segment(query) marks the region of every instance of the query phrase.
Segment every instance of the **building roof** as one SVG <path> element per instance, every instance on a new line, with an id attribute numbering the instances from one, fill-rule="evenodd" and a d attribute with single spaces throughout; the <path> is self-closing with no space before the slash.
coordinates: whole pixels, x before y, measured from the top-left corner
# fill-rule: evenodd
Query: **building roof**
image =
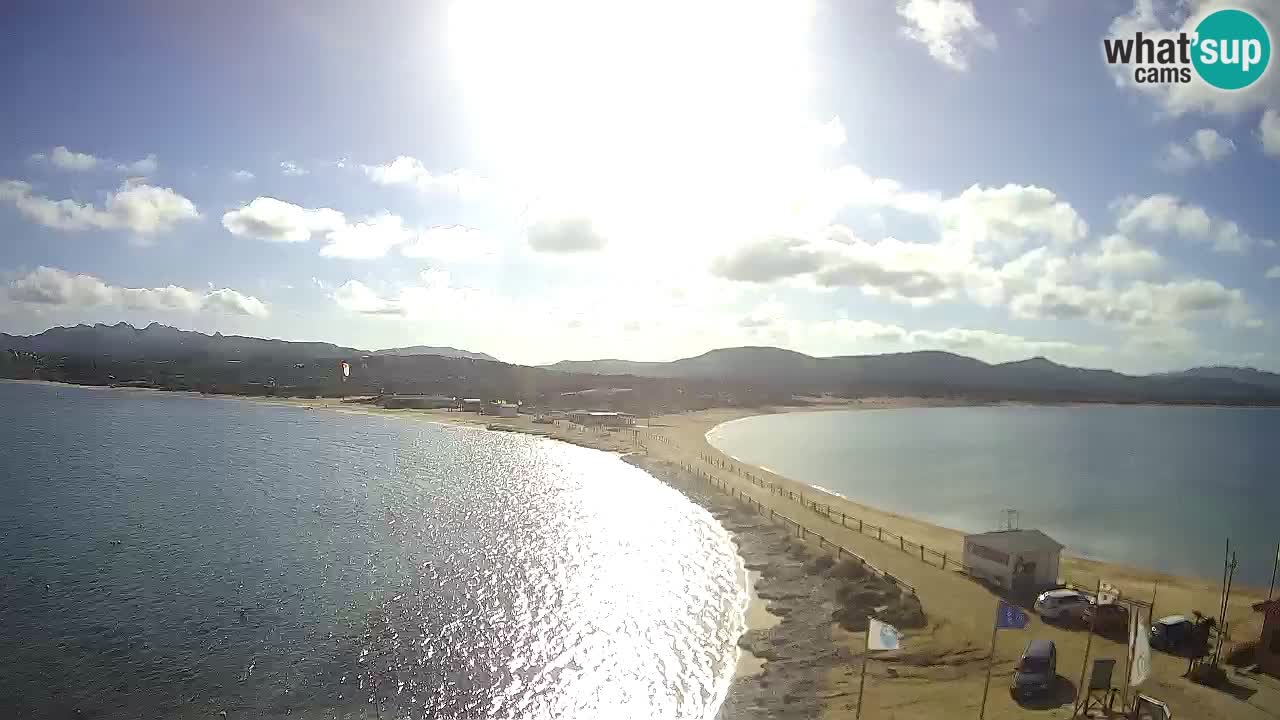
<path id="1" fill-rule="evenodd" d="M 1269 614 L 1276 613 L 1280 614 L 1280 599 L 1274 599 L 1252 604 L 1252 610 Z"/>
<path id="2" fill-rule="evenodd" d="M 966 535 L 966 541 L 975 540 L 988 547 L 1010 553 L 1029 550 L 1055 552 L 1061 550 L 1064 546 L 1037 529 L 1018 529 Z"/>

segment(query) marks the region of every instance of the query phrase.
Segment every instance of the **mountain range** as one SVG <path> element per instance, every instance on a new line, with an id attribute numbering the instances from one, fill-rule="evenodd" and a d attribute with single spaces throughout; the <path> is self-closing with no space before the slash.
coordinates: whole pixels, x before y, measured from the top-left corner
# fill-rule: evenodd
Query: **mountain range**
<path id="1" fill-rule="evenodd" d="M 371 351 L 320 342 L 299 342 L 187 331 L 155 323 L 140 329 L 122 321 L 114 325 L 99 324 L 52 328 L 35 335 L 19 336 L 0 333 L 0 348 L 40 354 L 83 355 L 108 355 L 120 357 L 135 357 L 166 356 L 170 359 L 197 354 L 234 357 L 245 359 L 264 357 L 295 357 L 299 359 L 337 358 L 363 354 L 398 356 L 432 355 L 443 357 L 498 361 L 486 353 L 471 352 L 450 347 L 412 346 Z"/>
<path id="2" fill-rule="evenodd" d="M 940 350 L 890 354 L 818 357 L 774 347 L 741 347 L 713 350 L 695 357 L 666 362 L 638 362 L 614 359 L 587 361 L 563 361 L 545 367 L 563 372 L 686 379 L 712 379 L 785 385 L 799 393 L 833 392 L 837 394 L 921 394 L 928 395 L 970 393 L 1018 398 L 1054 397 L 1093 400 L 1179 402 L 1271 402 L 1280 395 L 1280 375 L 1249 368 L 1207 367 L 1150 375 L 1128 375 L 1105 369 L 1085 369 L 1061 365 L 1042 357 L 995 364 Z"/>
<path id="3" fill-rule="evenodd" d="M 1128 375 L 1109 370 L 1068 367 L 1042 357 L 995 364 L 943 351 L 820 357 L 774 347 L 739 347 L 713 350 L 697 356 L 666 362 L 640 362 L 617 359 L 570 361 L 529 368 L 499 362 L 491 356 L 450 347 L 413 346 L 371 351 L 317 342 L 298 342 L 187 331 L 153 323 L 141 329 L 123 323 L 56 327 L 32 336 L 0 335 L 0 349 L 45 357 L 27 370 L 5 370 L 15 377 L 30 372 L 47 374 L 67 364 L 58 358 L 76 358 L 91 366 L 81 376 L 104 377 L 108 363 L 115 379 L 168 377 L 181 364 L 184 383 L 227 382 L 226 363 L 240 363 L 245 382 L 264 377 L 314 384 L 332 379 L 309 368 L 334 366 L 338 359 L 358 361 L 367 382 L 377 380 L 393 392 L 448 391 L 450 386 L 469 387 L 480 381 L 507 388 L 556 387 L 562 391 L 596 388 L 664 388 L 663 392 L 728 392 L 739 397 L 767 395 L 771 398 L 828 394 L 843 397 L 886 396 L 967 396 L 992 400 L 1280 404 L 1280 374 L 1248 368 L 1202 367 L 1171 373 Z"/>

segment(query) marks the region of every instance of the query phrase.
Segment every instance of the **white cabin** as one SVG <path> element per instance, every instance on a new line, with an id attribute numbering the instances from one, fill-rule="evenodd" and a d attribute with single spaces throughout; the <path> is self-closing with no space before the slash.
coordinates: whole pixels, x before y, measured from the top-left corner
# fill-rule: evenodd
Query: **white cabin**
<path id="1" fill-rule="evenodd" d="M 964 564 L 969 567 L 972 573 L 1008 590 L 1023 589 L 1037 589 L 1056 585 L 1058 580 L 1060 555 L 1064 546 L 1038 530 L 1016 529 L 966 535 L 964 547 Z M 1031 584 L 1030 588 L 1015 588 L 1015 576 L 1020 572 L 1021 584 Z"/>

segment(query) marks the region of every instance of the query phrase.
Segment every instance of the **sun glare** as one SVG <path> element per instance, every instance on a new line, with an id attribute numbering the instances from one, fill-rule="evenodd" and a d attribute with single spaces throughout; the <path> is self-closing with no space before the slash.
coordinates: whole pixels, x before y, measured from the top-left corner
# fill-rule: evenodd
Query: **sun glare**
<path id="1" fill-rule="evenodd" d="M 826 149 L 844 138 L 840 129 L 812 114 L 809 35 L 814 9 L 810 2 L 677 2 L 623 3 L 576 0 L 530 3 L 485 0 L 458 3 L 451 13 L 449 31 L 453 65 L 463 88 L 469 125 L 489 165 L 522 190 L 535 214 L 577 213 L 591 217 L 614 244 L 685 243 L 694 238 L 705 248 L 727 239 L 742 240 L 743 234 L 784 230 L 801 219 L 796 187 L 809 185 Z"/>

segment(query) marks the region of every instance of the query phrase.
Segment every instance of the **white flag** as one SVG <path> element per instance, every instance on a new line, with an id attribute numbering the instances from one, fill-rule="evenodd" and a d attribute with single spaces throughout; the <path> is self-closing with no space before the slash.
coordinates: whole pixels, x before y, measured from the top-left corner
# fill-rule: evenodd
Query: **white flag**
<path id="1" fill-rule="evenodd" d="M 893 626 L 870 617 L 867 635 L 867 649 L 872 650 L 896 650 L 900 648 L 900 632 Z"/>
<path id="2" fill-rule="evenodd" d="M 1133 647 L 1133 655 L 1130 673 L 1130 684 L 1136 687 L 1146 680 L 1151 675 L 1151 650 L 1149 642 L 1149 612 L 1138 610 L 1134 615 L 1134 621 L 1131 630 L 1131 643 Z"/>

